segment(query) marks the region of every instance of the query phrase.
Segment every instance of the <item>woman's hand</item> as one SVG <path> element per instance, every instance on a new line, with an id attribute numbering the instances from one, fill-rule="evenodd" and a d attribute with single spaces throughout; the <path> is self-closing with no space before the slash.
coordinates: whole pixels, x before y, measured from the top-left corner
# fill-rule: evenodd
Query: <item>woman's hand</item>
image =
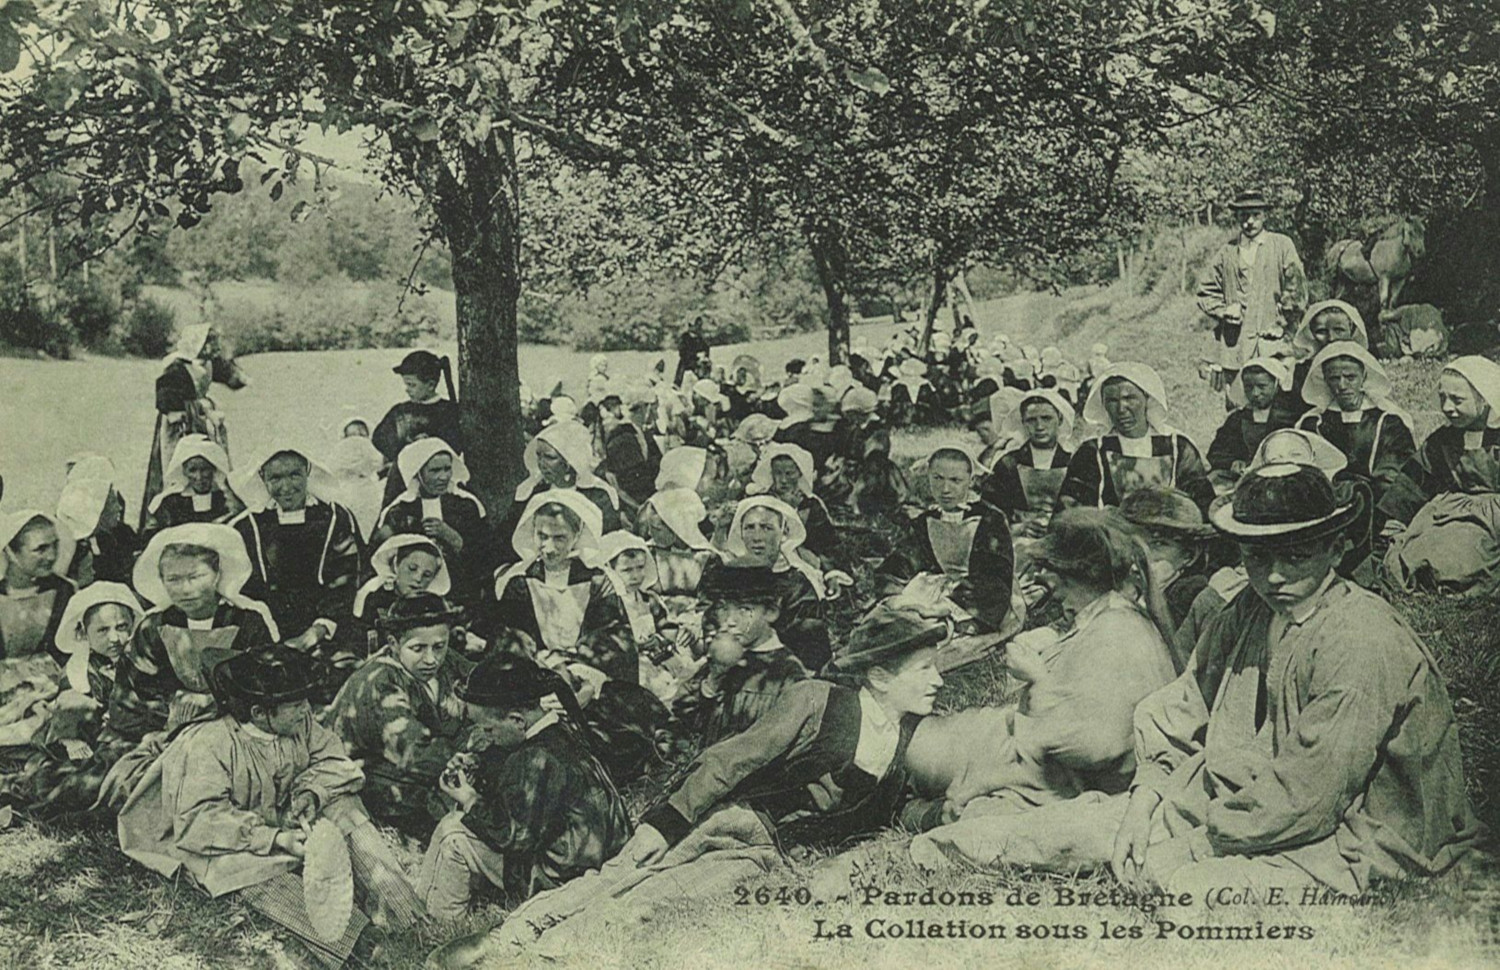
<path id="1" fill-rule="evenodd" d="M 463 545 L 463 539 L 455 529 L 441 520 L 434 518 L 423 519 L 422 527 L 424 534 L 428 537 L 446 546 L 455 552 L 461 552 Z"/>
<path id="2" fill-rule="evenodd" d="M 1034 683 L 1046 675 L 1048 669 L 1044 656 L 1044 641 L 1055 642 L 1057 635 L 1048 628 L 1038 628 L 1049 632 L 1051 636 L 1029 636 L 1023 633 L 1012 639 L 1006 646 L 1006 664 L 1010 673 L 1018 679 L 1027 683 Z"/>

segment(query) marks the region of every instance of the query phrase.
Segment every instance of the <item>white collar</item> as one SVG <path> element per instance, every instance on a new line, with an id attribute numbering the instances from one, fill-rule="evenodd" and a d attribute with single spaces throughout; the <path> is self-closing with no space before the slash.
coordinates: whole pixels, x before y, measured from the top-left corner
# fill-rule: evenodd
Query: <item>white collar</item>
<path id="1" fill-rule="evenodd" d="M 1271 407 L 1263 409 L 1252 409 L 1250 413 L 1253 422 L 1258 423 L 1266 423 L 1270 420 Z"/>
<path id="2" fill-rule="evenodd" d="M 1369 409 L 1368 399 L 1367 398 L 1360 408 L 1354 411 L 1347 411 L 1339 410 L 1340 420 L 1345 424 L 1356 424 L 1362 421 L 1365 411 Z"/>
<path id="3" fill-rule="evenodd" d="M 1484 430 L 1478 431 L 1465 431 L 1463 435 L 1464 450 L 1479 450 L 1483 448 Z"/>
<path id="4" fill-rule="evenodd" d="M 1050 449 L 1041 449 L 1028 444 L 1034 467 L 1038 469 L 1051 469 L 1059 447 L 1055 444 Z"/>
<path id="5" fill-rule="evenodd" d="M 556 711 L 552 711 L 545 714 L 525 730 L 525 736 L 528 740 L 547 728 L 559 722 L 559 718 Z"/>
<path id="6" fill-rule="evenodd" d="M 214 617 L 211 616 L 204 619 L 194 619 L 190 617 L 186 620 L 188 630 L 204 631 L 213 629 Z"/>
<path id="7" fill-rule="evenodd" d="M 289 511 L 285 510 L 277 504 L 275 510 L 278 523 L 284 525 L 290 525 L 305 524 L 307 508 L 306 506 L 300 509 Z"/>
<path id="8" fill-rule="evenodd" d="M 273 733 L 265 731 L 254 724 L 250 722 L 238 722 L 243 732 L 252 738 L 264 741 L 277 741 L 280 737 Z"/>
<path id="9" fill-rule="evenodd" d="M 189 494 L 191 502 L 192 508 L 195 512 L 203 512 L 208 511 L 212 508 L 214 493 L 202 494 L 190 491 Z"/>
<path id="10" fill-rule="evenodd" d="M 860 729 L 853 760 L 854 766 L 877 779 L 883 778 L 894 760 L 900 739 L 900 719 L 891 717 L 867 689 L 863 687 L 859 692 L 861 714 Z"/>
<path id="11" fill-rule="evenodd" d="M 423 518 L 433 518 L 443 520 L 441 497 L 436 498 L 420 498 L 421 510 Z"/>
<path id="12" fill-rule="evenodd" d="M 1150 433 L 1139 438 L 1130 438 L 1116 433 L 1115 436 L 1120 443 L 1121 453 L 1127 457 L 1140 458 L 1148 458 L 1152 456 L 1153 450 L 1153 437 Z"/>

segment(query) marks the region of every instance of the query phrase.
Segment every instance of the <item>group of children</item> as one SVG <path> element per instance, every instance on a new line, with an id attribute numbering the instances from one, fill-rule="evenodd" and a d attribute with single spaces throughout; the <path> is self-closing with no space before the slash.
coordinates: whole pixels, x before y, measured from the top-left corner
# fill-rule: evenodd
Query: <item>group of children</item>
<path id="1" fill-rule="evenodd" d="M 206 383 L 158 405 L 175 439 L 135 532 L 105 459 L 74 460 L 56 513 L 20 509 L 1 518 L 0 657 L 7 703 L 0 710 L 0 792 L 36 816 L 115 811 L 123 850 L 159 873 L 186 872 L 211 895 L 234 894 L 289 929 L 332 967 L 423 916 L 456 919 L 485 883 L 524 904 L 496 934 L 455 941 L 434 959 L 463 966 L 504 942 L 565 944 L 614 909 L 729 885 L 776 862 L 778 846 L 837 843 L 895 822 L 940 833 L 913 845 L 914 858 L 995 859 L 989 820 L 1084 803 L 1123 813 L 1141 755 L 1139 709 L 1181 681 L 1220 676 L 1203 638 L 1234 638 L 1223 617 L 1252 598 L 1283 618 L 1349 579 L 1445 589 L 1480 589 L 1500 560 L 1496 486 L 1500 367 L 1479 357 L 1452 361 L 1438 386 L 1447 426 L 1418 447 L 1352 307 L 1332 301 L 1310 308 L 1301 330 L 1307 361 L 1250 360 L 1230 388 L 1235 404 L 1205 455 L 1171 423 L 1163 381 L 1147 364 L 1110 362 L 1098 346 L 1085 376 L 1053 353 L 973 355 L 978 333 L 968 328 L 925 364 L 898 346 L 876 367 L 804 368 L 771 398 L 760 392 L 754 359 L 736 359 L 733 380 L 616 376 L 596 357 L 584 405 L 558 393 L 532 409 L 525 479 L 495 515 L 470 491 L 447 361 L 417 350 L 395 368 L 409 396 L 377 425 L 346 421 L 329 460 L 284 446 L 231 471 L 221 424 L 207 428 Z M 1017 704 L 930 717 L 954 639 L 1005 647 Z M 1294 600 L 1264 577 L 1255 543 L 1337 521 L 1337 560 Z M 948 408 L 977 400 L 983 452 L 946 444 L 909 469 L 891 459 L 890 430 Z M 620 793 L 663 760 L 683 762 L 663 799 L 634 822 Z M 163 381 L 212 370 L 211 333 L 174 359 Z M 858 625 L 846 638 L 829 635 L 830 601 L 863 591 Z M 425 853 L 417 871 L 403 870 L 382 827 Z M 885 538 L 874 550 L 847 542 L 855 519 Z M 1055 603 L 1069 622 L 1016 633 Z M 349 470 L 381 498 L 351 501 Z M 328 909 L 354 883 L 359 905 Z M 1080 418 L 1102 430 L 1073 441 Z"/>

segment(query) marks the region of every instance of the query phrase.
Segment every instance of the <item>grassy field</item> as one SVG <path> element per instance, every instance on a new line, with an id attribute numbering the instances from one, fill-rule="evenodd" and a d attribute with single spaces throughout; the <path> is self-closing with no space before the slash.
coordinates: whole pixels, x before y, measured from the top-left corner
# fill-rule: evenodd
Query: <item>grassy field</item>
<path id="1" fill-rule="evenodd" d="M 943 889 L 1022 887 L 1044 894 L 1036 907 L 867 906 L 822 892 L 817 858 L 801 858 L 763 880 L 768 888 L 818 886 L 822 905 L 736 906 L 732 898 L 698 899 L 654 914 L 650 921 L 610 927 L 581 952 L 537 965 L 611 967 L 981 967 L 1002 961 L 1021 967 L 1129 965 L 1136 967 L 1222 967 L 1226 960 L 1268 967 L 1382 967 L 1493 966 L 1496 953 L 1500 877 L 1487 855 L 1460 873 L 1397 892 L 1388 906 L 1257 909 L 1232 907 L 1148 914 L 1136 909 L 1054 906 L 1056 888 L 1101 888 L 1105 882 L 969 873 L 932 882 Z M 0 967 L 278 968 L 303 965 L 299 948 L 235 902 L 210 903 L 185 884 L 163 882 L 119 855 L 110 830 L 24 824 L 0 833 Z M 51 504 L 60 484 L 64 457 L 84 448 L 112 456 L 134 505 L 139 492 L 152 422 L 151 384 L 159 365 L 106 359 L 54 364 L 0 359 L 0 424 L 7 507 Z M 1116 288 L 1051 296 L 1026 295 L 981 306 L 980 329 L 1038 345 L 1055 343 L 1077 361 L 1096 340 L 1108 343 L 1115 359 L 1144 359 L 1162 370 L 1180 428 L 1204 443 L 1223 414 L 1218 398 L 1196 379 L 1196 360 L 1211 348 L 1189 301 L 1169 287 L 1135 295 Z M 280 440 L 317 450 L 332 442 L 327 427 L 348 411 L 376 418 L 401 396 L 399 382 L 388 372 L 401 351 L 264 355 L 243 361 L 255 383 L 241 393 L 220 392 L 236 455 L 249 456 Z M 1402 608 L 1438 655 L 1462 718 L 1471 789 L 1481 814 L 1496 828 L 1499 681 L 1492 631 L 1500 627 L 1500 606 L 1413 597 Z M 961 919 L 1006 925 L 1005 940 L 869 939 L 864 928 L 870 920 Z M 1294 923 L 1313 929 L 1312 941 L 1243 943 L 1184 941 L 1161 920 L 1186 927 Z M 1432 397 L 1438 366 L 1398 363 L 1392 369 L 1400 401 L 1415 413 L 1420 434 L 1437 424 Z M 998 662 L 986 659 L 960 672 L 945 688 L 940 702 L 948 708 L 998 700 L 1003 680 Z M 919 892 L 930 883 L 905 860 L 904 841 L 894 833 L 872 848 L 867 876 L 880 884 Z M 522 350 L 522 375 L 579 389 L 588 358 L 556 348 L 529 347 Z M 373 967 L 409 968 L 448 933 L 430 929 L 393 942 Z M 753 348 L 772 370 L 789 357 L 821 352 L 822 335 L 806 335 Z M 897 450 L 911 456 L 962 434 L 953 430 L 899 436 Z M 827 928 L 847 921 L 857 937 L 848 941 L 813 939 L 819 918 Z M 612 354 L 617 372 L 651 365 L 659 354 Z M 1105 923 L 1142 931 L 1141 940 L 1102 940 Z M 495 904 L 473 916 L 474 925 L 488 925 L 504 913 Z M 874 346 L 891 331 L 887 326 L 860 328 Z M 1087 939 L 1059 939 L 1060 928 L 1077 926 Z"/>

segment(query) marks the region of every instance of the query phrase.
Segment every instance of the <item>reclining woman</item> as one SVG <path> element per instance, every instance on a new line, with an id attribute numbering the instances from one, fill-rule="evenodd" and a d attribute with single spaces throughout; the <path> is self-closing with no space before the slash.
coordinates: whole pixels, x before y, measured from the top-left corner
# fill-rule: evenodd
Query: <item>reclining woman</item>
<path id="1" fill-rule="evenodd" d="M 842 683 L 811 679 L 787 687 L 776 704 L 744 731 L 703 750 L 665 800 L 646 812 L 630 841 L 599 870 L 527 901 L 490 933 L 454 940 L 429 958 L 440 967 L 470 966 L 492 954 L 514 955 L 516 947 L 536 943 L 536 928 L 544 928 L 538 947 L 576 954 L 598 927 L 616 919 L 646 916 L 662 904 L 728 893 L 732 887 L 773 868 L 779 860 L 778 846 L 839 844 L 896 822 L 907 800 L 906 748 L 920 719 L 930 714 L 942 679 L 934 663 L 937 647 L 948 638 L 945 622 L 883 602 L 862 619 L 833 662 Z"/>
<path id="2" fill-rule="evenodd" d="M 1021 685 L 1015 705 L 974 709 L 922 721 L 907 753 L 907 763 L 919 788 L 940 793 L 924 819 L 928 827 L 957 818 L 1023 812 L 1038 805 L 1070 799 L 1085 791 L 1124 792 L 1134 769 L 1132 718 L 1137 702 L 1176 676 L 1168 646 L 1170 631 L 1165 602 L 1150 569 L 1146 545 L 1137 532 L 1114 510 L 1071 509 L 1057 515 L 1034 554 L 1042 582 L 1051 587 L 1073 622 L 1061 637 L 1049 626 L 1018 635 L 1006 646 L 1007 669 Z"/>
<path id="3" fill-rule="evenodd" d="M 426 593 L 398 600 L 377 624 L 385 647 L 349 677 L 320 720 L 341 739 L 348 754 L 363 765 L 366 778 L 362 796 L 369 812 L 377 820 L 421 841 L 427 840 L 444 811 L 435 794 L 438 778 L 450 758 L 462 747 L 469 725 L 464 704 L 454 691 L 468 668 L 450 648 L 450 640 L 462 615 L 436 594 Z"/>

